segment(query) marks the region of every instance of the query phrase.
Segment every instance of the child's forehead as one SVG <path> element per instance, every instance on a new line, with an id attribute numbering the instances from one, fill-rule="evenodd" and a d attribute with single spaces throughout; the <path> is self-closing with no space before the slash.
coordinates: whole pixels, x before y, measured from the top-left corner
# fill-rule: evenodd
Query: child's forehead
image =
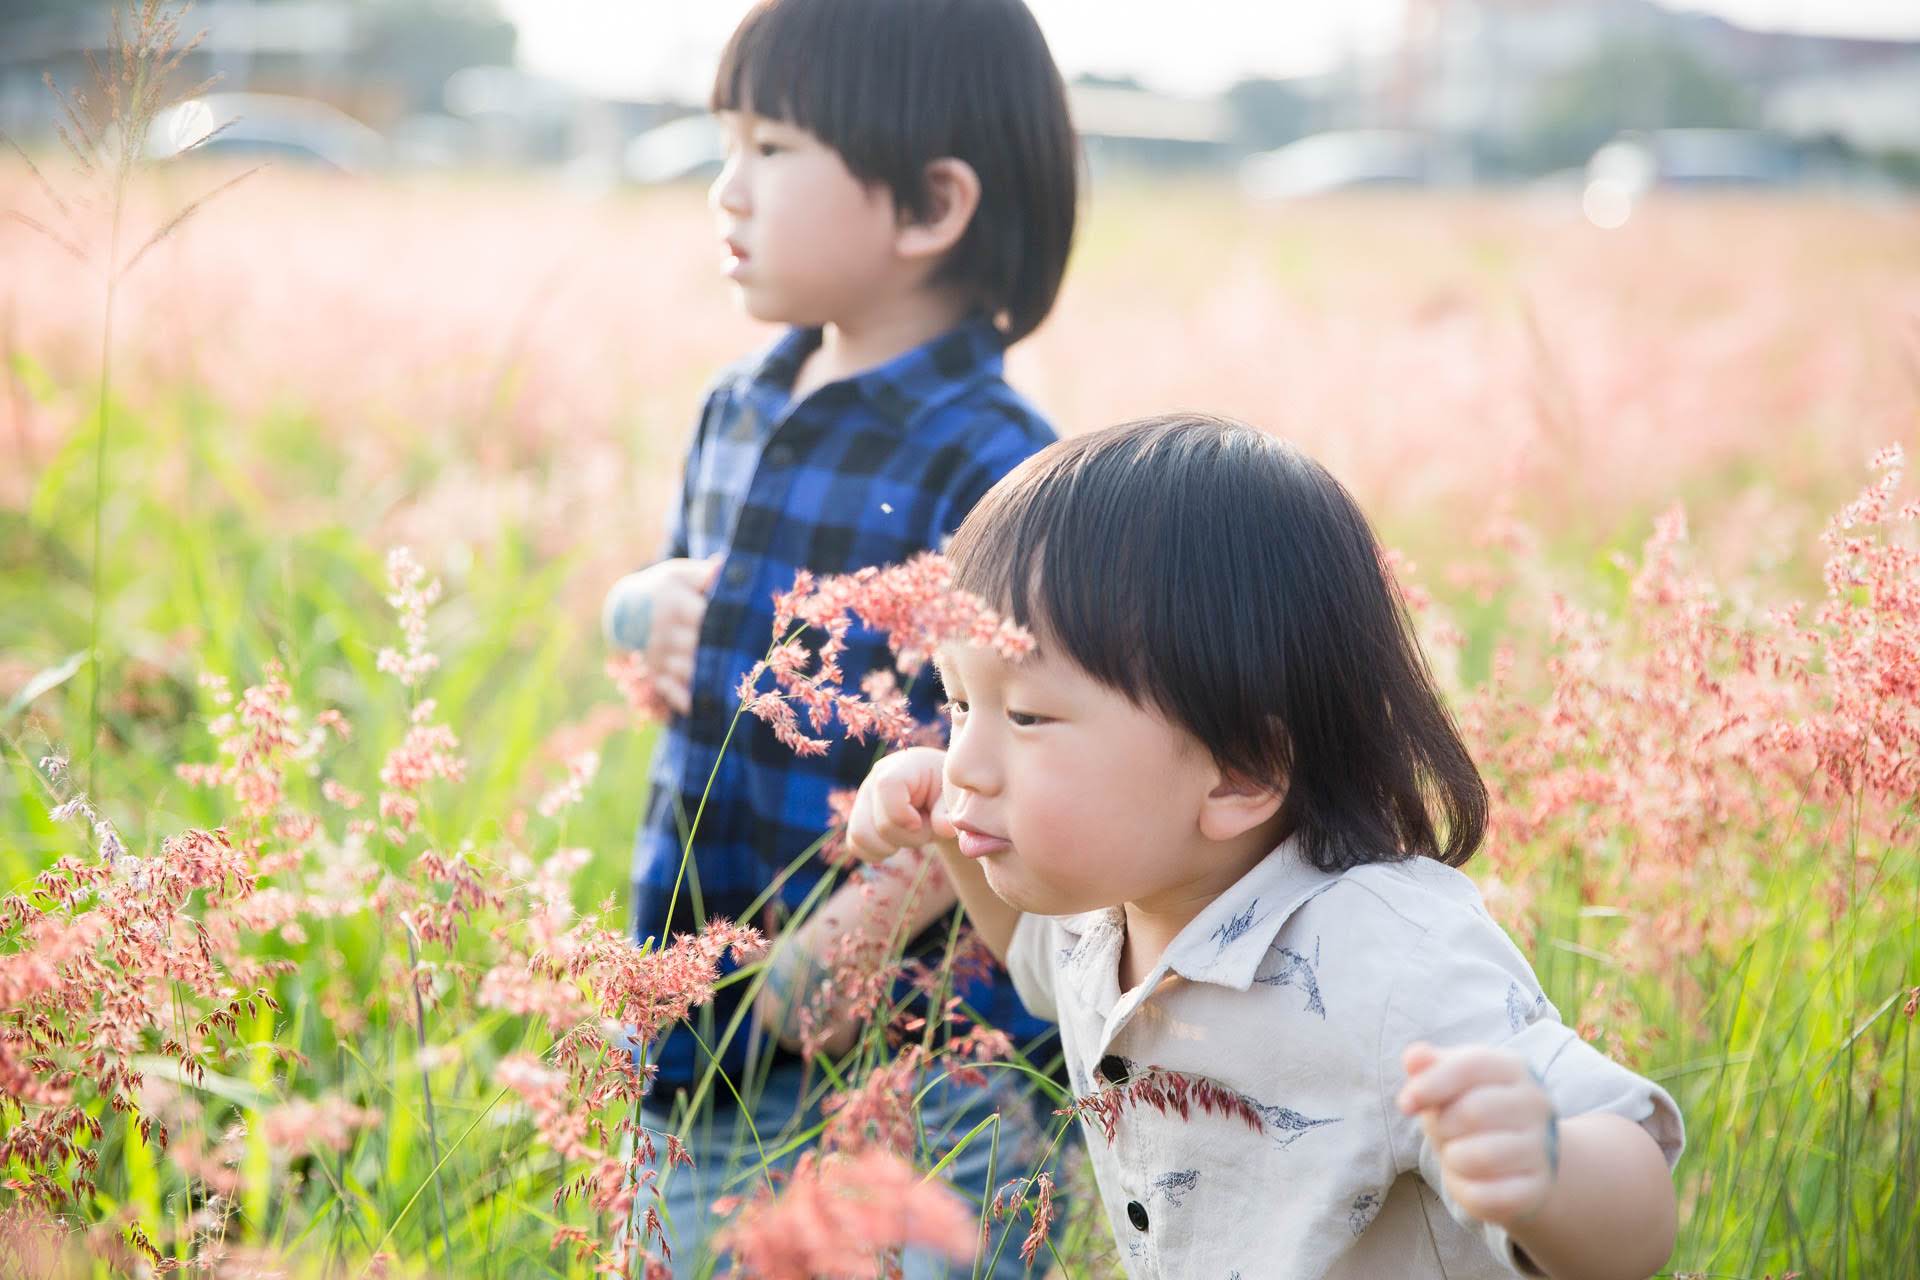
<path id="1" fill-rule="evenodd" d="M 774 127 L 801 130 L 805 129 L 786 113 L 763 113 L 755 110 L 751 104 L 743 103 L 737 106 L 716 108 L 712 114 L 722 126 L 741 129 Z"/>
<path id="2" fill-rule="evenodd" d="M 1036 639 L 1034 646 L 1018 659 L 1009 659 L 990 644 L 955 642 L 940 645 L 932 653 L 930 659 L 936 673 L 943 682 L 962 676 L 1005 678 L 1016 673 L 1032 674 L 1050 669 L 1051 656 Z"/>

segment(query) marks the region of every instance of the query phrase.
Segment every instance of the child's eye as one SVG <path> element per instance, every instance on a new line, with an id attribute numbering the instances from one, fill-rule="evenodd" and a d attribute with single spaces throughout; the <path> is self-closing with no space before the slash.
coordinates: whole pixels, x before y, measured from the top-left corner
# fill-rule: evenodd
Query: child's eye
<path id="1" fill-rule="evenodd" d="M 1044 722 L 1047 718 L 1039 715 L 1009 709 L 1006 714 L 1009 721 L 1018 727 L 1030 727 Z"/>
<path id="2" fill-rule="evenodd" d="M 967 703 L 962 700 L 950 699 L 943 704 L 943 710 L 951 717 L 958 717 L 964 715 L 968 709 Z"/>
<path id="3" fill-rule="evenodd" d="M 779 153 L 782 149 L 779 144 L 765 141 L 756 144 L 756 152 L 763 158 L 769 158 Z"/>

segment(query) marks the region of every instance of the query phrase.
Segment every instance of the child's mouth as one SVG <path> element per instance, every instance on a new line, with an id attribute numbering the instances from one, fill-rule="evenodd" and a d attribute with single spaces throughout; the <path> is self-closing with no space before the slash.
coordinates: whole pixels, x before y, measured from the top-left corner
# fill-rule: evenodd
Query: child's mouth
<path id="1" fill-rule="evenodd" d="M 963 829 L 956 832 L 957 843 L 961 852 L 968 858 L 979 859 L 1001 851 L 1010 847 L 1010 842 L 1004 838 L 986 835 L 978 832 Z"/>

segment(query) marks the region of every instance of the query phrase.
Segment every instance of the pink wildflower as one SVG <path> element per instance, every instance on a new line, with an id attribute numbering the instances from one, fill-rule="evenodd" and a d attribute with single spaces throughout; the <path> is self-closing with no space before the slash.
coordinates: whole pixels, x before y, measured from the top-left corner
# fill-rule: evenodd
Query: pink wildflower
<path id="1" fill-rule="evenodd" d="M 441 585 L 438 579 L 426 581 L 426 572 L 406 547 L 395 547 L 389 552 L 387 566 L 389 583 L 393 590 L 387 600 L 399 613 L 401 626 L 407 642 L 405 654 L 387 647 L 377 655 L 377 669 L 396 675 L 406 687 L 416 686 L 439 665 L 439 658 L 426 650 L 427 631 L 426 612 L 440 597 Z"/>
<path id="2" fill-rule="evenodd" d="M 497 1083 L 514 1091 L 528 1107 L 543 1139 L 563 1159 L 578 1159 L 595 1153 L 587 1142 L 587 1122 L 568 1104 L 568 1075 L 542 1063 L 531 1055 L 521 1053 L 502 1060 L 495 1069 L 494 1078 Z"/>
<path id="3" fill-rule="evenodd" d="M 780 742 L 804 757 L 825 754 L 828 742 L 803 730 L 800 712 L 815 735 L 837 717 L 849 738 L 859 743 L 874 737 L 895 746 L 907 745 L 921 730 L 891 672 L 863 673 L 860 696 L 846 692 L 839 662 L 854 621 L 884 633 L 900 670 L 915 675 L 935 648 L 948 642 L 989 645 L 1013 660 L 1031 650 L 1032 636 L 951 584 L 951 565 L 939 554 L 924 553 L 902 564 L 820 579 L 802 570 L 791 590 L 776 597 L 773 644 L 766 658 L 748 671 L 736 690 L 744 711 L 767 722 Z M 791 633 L 800 624 L 824 634 L 814 671 L 807 670 L 807 651 Z M 775 688 L 762 691 L 761 679 L 771 674 Z"/>
<path id="4" fill-rule="evenodd" d="M 971 1258 L 976 1249 L 975 1226 L 962 1200 L 942 1184 L 925 1179 L 900 1157 L 884 1150 L 869 1150 L 853 1155 L 809 1152 L 802 1156 L 783 1188 L 773 1196 L 763 1194 L 746 1204 L 715 1242 L 734 1256 L 735 1274 L 763 1280 L 813 1280 L 817 1277 L 866 1277 L 882 1274 L 895 1252 L 909 1246 L 933 1249 L 961 1262 Z"/>
<path id="5" fill-rule="evenodd" d="M 736 964 L 747 963 L 763 954 L 768 942 L 756 929 L 715 919 L 698 935 L 681 935 L 665 948 L 648 949 L 634 944 L 630 939 L 610 935 L 596 945 L 582 946 L 568 962 L 568 971 L 586 977 L 603 1012 L 647 1041 L 695 1008 L 711 1000 L 722 957 L 730 952 Z"/>
<path id="6" fill-rule="evenodd" d="M 914 1102 L 916 1081 L 926 1059 L 923 1048 L 911 1044 L 893 1061 L 872 1071 L 866 1079 L 847 1091 L 827 1096 L 820 1106 L 825 1119 L 822 1142 L 829 1151 L 858 1152 L 874 1146 L 901 1154 L 911 1154 L 917 1130 Z"/>
<path id="7" fill-rule="evenodd" d="M 549 790 L 541 798 L 536 807 L 542 816 L 550 818 L 581 801 L 586 788 L 597 774 L 600 764 L 599 752 L 589 750 L 580 753 L 567 761 L 567 779 Z"/>
<path id="8" fill-rule="evenodd" d="M 443 724 L 426 723 L 437 707 L 432 698 L 421 701 L 412 714 L 413 724 L 403 741 L 389 753 L 380 771 L 380 780 L 387 789 L 379 799 L 382 818 L 398 823 L 401 833 L 410 832 L 418 818 L 417 792 L 429 781 L 436 779 L 458 782 L 465 778 L 465 759 L 457 754 L 459 743 L 451 728 Z"/>
<path id="9" fill-rule="evenodd" d="M 353 1105 L 335 1097 L 317 1101 L 297 1100 L 270 1109 L 262 1116 L 263 1134 L 269 1145 L 278 1150 L 298 1153 L 312 1146 L 343 1153 L 353 1145 L 354 1131 L 372 1127 L 382 1120 L 380 1113 Z"/>
<path id="10" fill-rule="evenodd" d="M 277 660 L 268 662 L 261 682 L 244 690 L 236 713 L 219 716 L 208 726 L 220 739 L 218 750 L 223 762 L 217 765 L 178 765 L 176 774 L 191 785 L 227 787 L 248 819 L 266 819 L 282 802 L 286 765 L 310 757 L 316 745 L 296 728 L 300 712 L 291 704 L 291 689 Z M 224 701 L 225 678 L 218 678 L 216 701 Z"/>
<path id="11" fill-rule="evenodd" d="M 996 1193 L 990 1209 L 991 1216 L 997 1219 L 1017 1212 L 1022 1205 L 1027 1205 L 1031 1215 L 1031 1227 L 1020 1248 L 1020 1257 L 1030 1267 L 1048 1238 L 1055 1216 L 1054 1196 L 1055 1186 L 1051 1173 L 1042 1172 L 1034 1176 L 1010 1180 Z"/>

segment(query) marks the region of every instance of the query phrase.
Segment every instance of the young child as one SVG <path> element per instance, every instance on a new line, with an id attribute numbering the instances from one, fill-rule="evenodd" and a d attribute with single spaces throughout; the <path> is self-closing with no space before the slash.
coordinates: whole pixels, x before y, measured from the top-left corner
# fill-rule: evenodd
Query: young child
<path id="1" fill-rule="evenodd" d="M 1062 80 L 1035 20 L 1020 0 L 762 0 L 739 25 L 721 59 L 710 102 L 726 138 L 726 161 L 710 192 L 728 275 L 751 316 L 792 327 L 768 350 L 723 373 L 706 395 L 661 560 L 613 584 L 603 623 L 612 645 L 641 654 L 655 693 L 672 714 L 657 747 L 633 871 L 635 936 L 663 940 L 717 915 L 769 923 L 755 907 L 771 893 L 776 916 L 804 902 L 826 869 L 803 857 L 830 824 L 828 794 L 859 784 L 873 749 L 843 742 L 821 758 L 799 758 L 750 717 L 730 731 L 741 676 L 770 646 L 774 593 L 792 586 L 797 568 L 825 575 L 904 559 L 945 542 L 980 495 L 1055 433 L 1002 379 L 1002 352 L 1037 327 L 1053 305 L 1074 233 L 1079 159 Z M 689 1122 L 692 1165 L 662 1175 L 669 1243 L 677 1263 L 695 1262 L 715 1227 L 710 1202 L 753 1185 L 729 1178 L 734 1157 L 756 1168 L 779 1134 L 804 1132 L 819 1115 L 802 1097 L 803 1063 L 787 1046 L 765 1059 L 767 1029 L 735 1018 L 748 983 L 724 985 L 694 1031 L 678 1030 L 645 1050 L 654 1078 L 644 1122 L 672 1132 Z M 921 1118 L 930 1142 L 966 1134 L 981 1117 L 1001 1112 L 1000 1177 L 1022 1132 L 1044 1143 L 1036 1109 L 1005 1083 L 986 1089 L 940 1083 L 927 1095 Z M 1025 1014 L 1005 973 L 956 991 L 984 1020 L 1023 1041 L 1052 1029 Z M 987 1193 L 989 1143 L 971 1143 L 944 1176 L 977 1199 Z M 841 662 L 850 675 L 893 666 L 879 635 L 855 633 Z M 951 888 L 917 901 L 911 930 L 952 913 Z M 872 905 L 842 891 L 820 915 L 839 922 Z M 938 718 L 930 680 L 915 692 L 911 708 L 924 721 Z M 994 1274 L 1025 1274 L 1012 1247 Z"/>
<path id="2" fill-rule="evenodd" d="M 1022 465 L 975 507 L 950 547 L 956 582 L 1031 630 L 1037 649 L 1016 664 L 985 648 L 947 647 L 936 658 L 954 725 L 948 750 L 904 750 L 878 763 L 857 797 L 848 843 L 870 862 L 931 842 L 939 851 L 975 928 L 1005 961 L 1029 1010 L 1057 1021 L 1102 1197 L 1131 1277 L 1174 1277 L 1648 1277 L 1666 1261 L 1677 1231 L 1670 1167 L 1682 1148 L 1682 1121 L 1668 1093 L 1594 1051 L 1561 1023 L 1528 966 L 1460 871 L 1484 834 L 1485 789 L 1434 687 L 1365 517 L 1328 472 L 1272 438 L 1228 421 L 1183 417 L 1137 423 L 1062 442 Z"/>

